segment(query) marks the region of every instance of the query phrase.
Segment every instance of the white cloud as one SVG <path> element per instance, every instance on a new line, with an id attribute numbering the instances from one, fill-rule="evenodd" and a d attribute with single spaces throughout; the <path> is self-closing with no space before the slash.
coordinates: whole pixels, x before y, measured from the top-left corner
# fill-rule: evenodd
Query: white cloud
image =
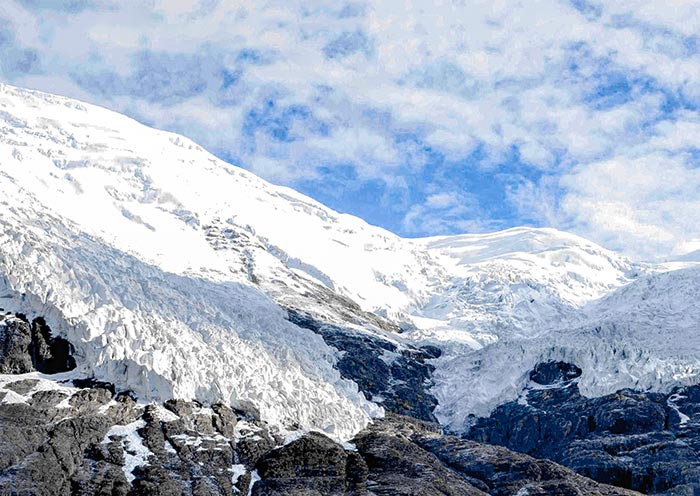
<path id="1" fill-rule="evenodd" d="M 219 154 L 234 159 L 267 178 L 292 185 L 299 181 L 322 181 L 336 167 L 352 167 L 357 181 L 378 181 L 400 192 L 410 186 L 419 200 L 396 206 L 405 233 L 431 233 L 499 227 L 521 221 L 564 227 L 631 254 L 647 257 L 662 256 L 700 237 L 696 215 L 699 178 L 692 167 L 700 121 L 697 110 L 700 103 L 699 14 L 696 1 L 575 2 L 561 0 L 441 2 L 417 0 L 411 2 L 375 1 L 348 4 L 326 1 L 179 0 L 85 1 L 68 13 L 29 8 L 20 0 L 4 0 L 2 14 L 12 26 L 0 33 L 10 48 L 0 46 L 2 77 L 9 82 L 78 97 L 128 113 L 157 126 L 185 133 Z M 485 207 L 483 193 L 440 179 L 440 168 L 459 164 L 464 174 L 485 173 L 520 175 L 519 179 L 502 182 L 511 215 Z M 24 59 L 13 56 L 16 45 L 26 51 Z"/>
<path id="2" fill-rule="evenodd" d="M 683 157 L 654 154 L 634 159 L 622 157 L 602 162 L 580 166 L 570 174 L 563 176 L 560 183 L 568 190 L 561 207 L 561 214 L 580 231 L 609 245 L 622 247 L 629 253 L 640 258 L 653 258 L 661 254 L 683 252 L 685 243 L 700 231 L 700 169 L 687 166 Z"/>

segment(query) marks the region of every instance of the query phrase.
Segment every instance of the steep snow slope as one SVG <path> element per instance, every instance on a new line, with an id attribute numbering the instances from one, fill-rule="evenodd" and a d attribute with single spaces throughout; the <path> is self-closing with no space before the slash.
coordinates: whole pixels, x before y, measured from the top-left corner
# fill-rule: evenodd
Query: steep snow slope
<path id="1" fill-rule="evenodd" d="M 470 413 L 485 414 L 498 403 L 518 396 L 535 362 L 550 357 L 568 358 L 584 368 L 583 392 L 601 394 L 626 385 L 659 385 L 696 372 L 691 359 L 674 359 L 682 350 L 665 349 L 643 329 L 650 321 L 660 329 L 684 312 L 659 312 L 666 300 L 636 292 L 652 273 L 672 268 L 638 264 L 576 236 L 550 229 L 517 228 L 498 233 L 405 240 L 352 216 L 339 214 L 288 188 L 274 186 L 245 171 L 217 159 L 185 138 L 146 127 L 117 113 L 64 98 L 0 85 L 0 286 L 1 307 L 18 311 L 35 310 L 77 345 L 81 364 L 99 377 L 133 388 L 143 398 L 185 397 L 257 405 L 265 418 L 280 428 L 295 425 L 322 429 L 342 438 L 352 434 L 380 411 L 332 368 L 337 356 L 320 338 L 287 322 L 282 307 L 304 310 L 322 319 L 402 343 L 437 344 L 446 352 L 436 363 L 437 416 L 448 426 L 460 430 Z M 650 306 L 634 321 L 631 310 L 644 295 Z M 684 327 L 677 322 L 677 337 L 691 331 L 693 315 Z M 672 294 L 676 281 L 655 290 Z M 693 275 L 685 283 L 691 296 Z"/>
<path id="2" fill-rule="evenodd" d="M 181 138 L 147 128 L 112 112 L 61 98 L 2 86 L 0 90 L 2 121 L 0 152 L 1 237 L 0 279 L 3 308 L 41 314 L 75 344 L 81 362 L 99 377 L 132 389 L 143 398 L 181 397 L 255 405 L 269 421 L 281 428 L 297 425 L 322 429 L 338 437 L 348 437 L 366 424 L 369 415 L 380 412 L 333 369 L 334 353 L 321 339 L 286 322 L 286 314 L 250 283 L 250 262 L 216 250 L 202 224 L 215 222 L 215 216 L 243 217 L 242 226 L 252 231 L 245 219 L 262 218 L 256 227 L 281 237 L 282 226 L 303 228 L 309 217 L 324 226 L 325 210 L 291 192 L 275 189 L 255 177 L 220 162 Z M 290 247 L 299 244 L 298 233 L 290 233 Z"/>

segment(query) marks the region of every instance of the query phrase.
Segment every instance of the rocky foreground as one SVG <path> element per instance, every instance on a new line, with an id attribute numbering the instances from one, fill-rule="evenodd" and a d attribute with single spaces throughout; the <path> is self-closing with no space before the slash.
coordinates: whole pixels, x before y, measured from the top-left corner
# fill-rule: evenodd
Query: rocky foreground
<path id="1" fill-rule="evenodd" d="M 282 437 L 259 419 L 254 409 L 239 411 L 220 404 L 207 407 L 197 403 L 173 400 L 160 404 L 141 404 L 128 392 L 116 392 L 113 385 L 75 376 L 69 343 L 52 336 L 41 318 L 30 322 L 23 315 L 6 315 L 0 328 L 0 470 L 0 495 L 238 495 L 511 495 L 588 494 L 619 495 L 636 493 L 590 480 L 561 465 L 499 447 L 442 434 L 438 424 L 392 413 L 357 435 L 349 444 L 341 445 L 318 432 Z"/>
<path id="2" fill-rule="evenodd" d="M 531 374 L 531 385 L 518 401 L 506 403 L 495 410 L 489 418 L 477 419 L 468 436 L 477 441 L 501 445 L 512 450 L 555 461 L 595 480 L 651 494 L 700 495 L 700 386 L 680 387 L 667 394 L 621 390 L 616 393 L 596 398 L 586 398 L 580 394 L 577 381 L 582 371 L 572 364 L 549 362 L 538 366 Z"/>

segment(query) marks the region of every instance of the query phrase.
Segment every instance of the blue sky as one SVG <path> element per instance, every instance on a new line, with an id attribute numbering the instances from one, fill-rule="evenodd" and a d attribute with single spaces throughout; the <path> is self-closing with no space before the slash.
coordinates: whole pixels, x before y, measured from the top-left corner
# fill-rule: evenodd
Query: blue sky
<path id="1" fill-rule="evenodd" d="M 490 231 L 523 224 L 566 229 L 639 259 L 663 258 L 700 249 L 700 6 L 696 0 L 596 2 L 586 0 L 353 2 L 182 0 L 3 0 L 0 10 L 0 79 L 5 82 L 66 95 L 115 109 L 148 124 L 188 135 L 221 157 L 276 183 L 289 185 L 341 211 L 353 213 L 404 236 Z"/>

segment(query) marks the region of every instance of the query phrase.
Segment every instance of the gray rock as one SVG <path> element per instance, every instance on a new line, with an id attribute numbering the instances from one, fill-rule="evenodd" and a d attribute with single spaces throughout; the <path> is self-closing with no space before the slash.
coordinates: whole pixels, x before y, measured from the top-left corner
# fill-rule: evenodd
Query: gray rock
<path id="1" fill-rule="evenodd" d="M 11 374 L 27 373 L 35 370 L 45 373 L 54 373 L 67 371 L 75 368 L 75 361 L 72 356 L 73 349 L 71 344 L 59 336 L 52 336 L 50 329 L 42 318 L 36 318 L 30 324 L 25 316 L 21 314 L 3 316 L 0 322 L 0 373 Z"/>
<path id="2" fill-rule="evenodd" d="M 549 383 L 548 389 L 534 388 L 527 392 L 526 402 L 511 402 L 498 407 L 489 418 L 477 419 L 467 436 L 476 441 L 502 445 L 512 450 L 555 461 L 573 469 L 580 474 L 600 482 L 655 494 L 666 493 L 676 487 L 693 487 L 700 494 L 700 387 L 679 388 L 671 394 L 645 393 L 626 389 L 598 398 L 586 398 L 580 395 L 575 379 L 578 367 L 554 362 L 537 366 L 530 376 Z M 681 423 L 681 413 L 688 418 Z"/>
<path id="3" fill-rule="evenodd" d="M 34 368 L 29 350 L 31 342 L 31 328 L 29 323 L 15 316 L 10 315 L 4 317 L 0 324 L 0 373 L 5 374 L 19 374 L 31 372 Z"/>
<path id="4" fill-rule="evenodd" d="M 289 320 L 298 326 L 312 331 L 320 335 L 328 345 L 344 352 L 338 361 L 337 367 L 342 376 L 355 382 L 368 399 L 380 402 L 383 407 L 392 412 L 434 422 L 437 421 L 432 413 L 437 404 L 437 400 L 430 392 L 434 367 L 427 361 L 439 355 L 440 351 L 433 347 L 423 349 L 415 348 L 400 349 L 392 342 L 375 335 L 359 333 L 353 330 L 321 322 L 306 314 L 298 311 L 288 310 Z"/>
<path id="5" fill-rule="evenodd" d="M 362 472 L 362 460 L 358 457 L 354 457 L 349 461 L 348 456 L 343 448 L 324 435 L 312 432 L 287 445 L 269 452 L 257 463 L 256 468 L 262 480 L 253 486 L 253 496 L 271 495 L 336 495 L 357 494 L 358 488 L 363 482 L 361 474 L 358 478 L 357 470 Z M 347 474 L 350 465 L 352 475 Z"/>

